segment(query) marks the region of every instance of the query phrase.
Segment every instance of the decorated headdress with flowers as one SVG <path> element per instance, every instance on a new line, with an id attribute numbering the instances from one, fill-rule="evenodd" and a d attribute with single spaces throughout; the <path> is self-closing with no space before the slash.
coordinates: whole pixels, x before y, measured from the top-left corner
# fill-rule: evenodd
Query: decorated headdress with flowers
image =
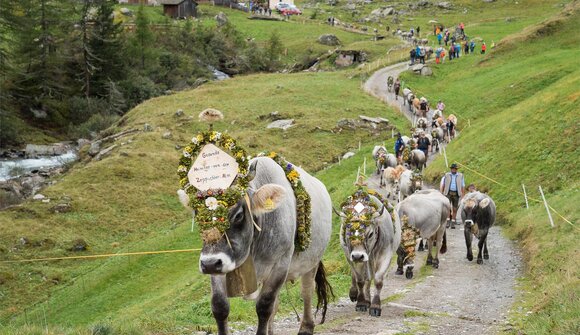
<path id="1" fill-rule="evenodd" d="M 213 109 L 207 109 L 199 114 L 200 120 L 210 122 L 210 129 L 199 133 L 192 138 L 190 143 L 183 149 L 177 170 L 181 189 L 189 195 L 189 204 L 194 211 L 194 216 L 199 228 L 203 241 L 207 243 L 215 243 L 221 239 L 230 226 L 228 218 L 229 208 L 237 203 L 246 193 L 249 181 L 248 174 L 248 159 L 245 150 L 237 144 L 236 140 L 227 134 L 212 130 L 211 123 L 223 119 L 223 115 L 220 111 Z M 225 172 L 221 175 L 218 174 L 215 178 L 224 180 L 219 187 L 201 187 L 202 184 L 212 185 L 211 180 L 214 176 L 199 178 L 199 173 L 210 170 L 217 171 L 218 166 L 206 166 L 201 160 L 212 155 L 223 155 L 229 160 L 221 165 L 227 164 L 231 167 L 237 166 L 235 173 Z"/>
<path id="2" fill-rule="evenodd" d="M 372 201 L 369 193 L 360 186 L 352 195 L 348 197 L 346 201 L 342 203 L 341 208 L 344 215 L 344 222 L 343 237 L 345 242 L 349 242 L 353 246 L 359 245 L 364 243 L 366 228 L 373 224 L 373 216 L 379 209 L 376 203 Z"/>

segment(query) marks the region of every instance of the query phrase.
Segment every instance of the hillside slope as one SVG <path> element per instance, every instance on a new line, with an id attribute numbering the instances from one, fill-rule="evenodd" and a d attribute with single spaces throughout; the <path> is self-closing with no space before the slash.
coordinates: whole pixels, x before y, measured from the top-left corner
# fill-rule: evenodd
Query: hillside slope
<path id="1" fill-rule="evenodd" d="M 580 41 L 577 24 L 580 19 L 580 2 L 574 1 L 560 14 L 501 41 L 491 53 L 482 58 L 478 55 L 467 55 L 454 62 L 436 66 L 432 78 L 405 77 L 410 86 L 433 101 L 441 99 L 447 104 L 446 112 L 458 115 L 461 138 L 450 145 L 447 151 L 450 160 L 463 164 L 468 183 L 474 182 L 478 188 L 489 191 L 498 204 L 499 224 L 505 224 L 510 235 L 520 241 L 528 265 L 526 276 L 522 283 L 522 301 L 513 312 L 514 324 L 526 334 L 577 334 L 579 329 L 580 310 L 577 303 L 580 292 L 579 249 L 576 240 L 580 229 L 577 225 L 580 216 L 577 205 L 580 200 L 580 158 L 577 107 L 580 101 L 580 60 L 578 56 Z M 538 191 L 540 185 L 543 189 L 549 204 L 559 212 L 552 212 L 556 228 L 551 228 Z M 445 170 L 444 161 L 440 159 L 428 168 L 427 175 L 435 183 Z M 525 209 L 522 183 L 532 198 L 530 210 Z"/>

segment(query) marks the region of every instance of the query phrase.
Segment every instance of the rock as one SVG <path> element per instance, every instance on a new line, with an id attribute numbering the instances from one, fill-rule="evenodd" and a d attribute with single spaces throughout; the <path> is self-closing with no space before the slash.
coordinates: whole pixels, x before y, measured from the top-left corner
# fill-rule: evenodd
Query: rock
<path id="1" fill-rule="evenodd" d="M 517 19 L 514 17 L 506 17 L 505 20 L 505 22 L 513 22 Z"/>
<path id="2" fill-rule="evenodd" d="M 431 68 L 426 66 L 421 69 L 420 74 L 423 76 L 429 76 L 433 75 L 433 72 Z"/>
<path id="3" fill-rule="evenodd" d="M 217 21 L 218 27 L 220 27 L 226 25 L 228 22 L 229 21 L 228 18 L 225 13 L 221 12 L 219 12 L 215 17 L 216 23 Z"/>
<path id="4" fill-rule="evenodd" d="M 33 196 L 33 200 L 42 200 L 46 198 L 44 195 L 40 194 L 37 194 Z"/>
<path id="5" fill-rule="evenodd" d="M 484 3 L 492 3 L 496 1 L 497 0 L 483 0 Z"/>
<path id="6" fill-rule="evenodd" d="M 184 111 L 182 109 L 178 109 L 175 114 L 176 117 L 180 117 L 184 115 Z"/>
<path id="7" fill-rule="evenodd" d="M 387 119 L 379 118 L 375 118 L 362 115 L 359 115 L 359 118 L 364 121 L 376 123 L 378 124 L 383 122 L 385 121 L 382 121 Z M 387 121 L 388 123 L 388 120 Z"/>
<path id="8" fill-rule="evenodd" d="M 349 152 L 345 153 L 342 157 L 343 160 L 346 159 L 353 157 L 356 154 L 353 152 Z"/>
<path id="9" fill-rule="evenodd" d="M 91 157 L 93 157 L 99 153 L 101 149 L 101 143 L 100 141 L 96 141 L 96 142 L 91 143 L 88 153 Z"/>
<path id="10" fill-rule="evenodd" d="M 267 129 L 277 128 L 281 129 L 286 130 L 294 126 L 294 119 L 285 119 L 281 120 L 278 120 L 271 123 L 267 126 Z"/>
<path id="11" fill-rule="evenodd" d="M 153 128 L 149 123 L 145 123 L 143 129 L 143 131 L 148 132 L 154 131 L 153 130 Z"/>
<path id="12" fill-rule="evenodd" d="M 162 139 L 171 139 L 172 137 L 172 133 L 168 131 L 166 132 L 164 132 L 162 136 Z"/>
<path id="13" fill-rule="evenodd" d="M 350 10 L 352 11 L 356 10 L 356 5 L 354 4 L 348 4 L 344 7 L 346 10 Z"/>
<path id="14" fill-rule="evenodd" d="M 79 150 L 83 148 L 84 146 L 92 144 L 90 140 L 82 138 L 77 140 L 77 150 Z"/>
<path id="15" fill-rule="evenodd" d="M 51 200 L 48 198 L 41 200 L 43 204 L 44 203 L 50 203 Z"/>
<path id="16" fill-rule="evenodd" d="M 384 17 L 391 15 L 394 15 L 395 13 L 395 11 L 393 7 L 388 7 L 384 9 L 382 13 Z"/>
<path id="17" fill-rule="evenodd" d="M 133 14 L 132 10 L 131 10 L 127 8 L 124 7 L 119 10 L 121 14 L 125 15 L 126 16 L 133 16 Z"/>
<path id="18" fill-rule="evenodd" d="M 33 109 L 31 108 L 30 110 L 35 118 L 40 119 L 46 119 L 48 115 L 46 111 L 37 109 Z"/>
<path id="19" fill-rule="evenodd" d="M 129 153 L 124 151 L 122 151 L 118 154 L 121 156 L 125 157 L 129 157 Z"/>
<path id="20" fill-rule="evenodd" d="M 318 38 L 318 42 L 321 44 L 331 46 L 335 46 L 340 45 L 340 40 L 333 34 L 323 34 Z"/>
<path id="21" fill-rule="evenodd" d="M 174 150 L 180 150 L 184 147 L 182 145 L 176 144 L 174 148 L 176 149 Z"/>
<path id="22" fill-rule="evenodd" d="M 51 212 L 56 213 L 67 213 L 71 211 L 72 209 L 72 207 L 70 203 L 61 203 L 57 204 L 50 209 Z"/>
<path id="23" fill-rule="evenodd" d="M 425 64 L 417 64 L 412 67 L 411 66 L 411 70 L 415 72 L 419 72 L 421 71 L 424 66 L 425 68 Z"/>
<path id="24" fill-rule="evenodd" d="M 200 86 L 208 82 L 208 79 L 204 78 L 197 78 L 192 85 L 192 88 L 195 88 Z"/>
<path id="25" fill-rule="evenodd" d="M 67 146 L 61 143 L 56 143 L 58 144 L 44 145 L 26 144 L 25 155 L 26 158 L 37 158 L 41 156 L 56 156 L 61 155 L 66 153 L 68 149 Z"/>
<path id="26" fill-rule="evenodd" d="M 449 2 L 439 2 L 438 4 L 437 2 L 437 7 L 441 8 L 442 9 L 452 9 L 453 7 L 453 5 Z"/>
<path id="27" fill-rule="evenodd" d="M 87 242 L 83 239 L 77 239 L 73 241 L 72 244 L 71 248 L 67 249 L 70 251 L 78 252 L 87 250 L 88 246 Z"/>

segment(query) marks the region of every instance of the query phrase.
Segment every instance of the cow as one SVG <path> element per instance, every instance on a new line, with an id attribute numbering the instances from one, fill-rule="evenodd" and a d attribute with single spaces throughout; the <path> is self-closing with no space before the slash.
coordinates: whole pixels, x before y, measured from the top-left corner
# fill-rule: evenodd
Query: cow
<path id="1" fill-rule="evenodd" d="M 198 267 L 202 273 L 210 275 L 212 292 L 211 302 L 212 310 L 220 335 L 228 334 L 228 316 L 230 307 L 226 289 L 226 274 L 237 268 L 249 258 L 253 260 L 257 282 L 262 287 L 248 298 L 256 299 L 256 311 L 258 318 L 257 335 L 273 334 L 272 326 L 278 303 L 278 295 L 285 282 L 301 278 L 304 313 L 298 334 L 314 334 L 314 319 L 311 306 L 312 300 L 312 290 L 315 284 L 318 298 L 318 308 L 322 308 L 322 322 L 324 322 L 328 302 L 333 295 L 331 287 L 326 279 L 324 267 L 321 260 L 331 235 L 332 207 L 330 197 L 324 185 L 318 180 L 296 166 L 300 179 L 311 199 L 311 241 L 307 249 L 301 252 L 295 252 L 294 242 L 296 231 L 297 208 L 293 190 L 282 167 L 269 157 L 257 157 L 250 161 L 249 174 L 251 180 L 247 190 L 247 197 L 243 197 L 229 209 L 229 217 L 230 226 L 220 240 L 215 243 L 203 243 Z M 178 191 L 180 200 L 186 207 L 189 203 L 188 195 L 182 190 Z"/>
<path id="2" fill-rule="evenodd" d="M 431 134 L 431 135 L 433 139 L 431 149 L 432 147 L 432 152 L 436 150 L 437 151 L 441 150 L 440 149 L 440 144 L 444 139 L 444 130 L 440 127 L 436 127 L 432 129 Z"/>
<path id="3" fill-rule="evenodd" d="M 411 151 L 409 159 L 410 161 L 410 166 L 415 168 L 421 170 L 426 166 L 426 159 L 425 154 L 422 150 L 415 149 Z"/>
<path id="4" fill-rule="evenodd" d="M 478 246 L 477 264 L 482 264 L 484 259 L 489 259 L 489 255 L 487 245 L 487 237 L 489 229 L 495 223 L 496 209 L 495 203 L 487 194 L 476 192 L 467 193 L 462 201 L 458 211 L 460 218 L 464 223 L 464 231 L 467 250 L 467 260 L 473 261 L 472 246 L 472 234 L 479 239 Z"/>
<path id="5" fill-rule="evenodd" d="M 385 147 L 383 146 L 375 146 L 372 152 L 372 155 L 375 161 L 376 167 L 376 171 L 377 175 L 380 175 L 383 170 L 383 169 L 387 167 L 387 151 Z"/>
<path id="6" fill-rule="evenodd" d="M 446 221 L 451 211 L 451 205 L 447 197 L 436 190 L 430 189 L 416 192 L 398 204 L 395 209 L 401 220 L 406 220 L 410 226 L 419 230 L 421 237 L 427 239 L 427 250 L 428 254 L 426 264 L 431 265 L 435 268 L 439 268 L 439 262 L 438 255 L 440 251 L 442 255 L 447 252 L 446 239 Z M 397 274 L 403 274 L 403 262 L 405 255 L 401 247 L 397 252 Z M 433 258 L 432 251 L 434 244 L 438 247 Z M 410 268 L 412 274 L 412 266 L 410 265 L 406 271 Z"/>
<path id="7" fill-rule="evenodd" d="M 384 204 L 374 196 L 359 189 L 349 200 L 339 213 L 341 217 L 340 242 L 351 269 L 351 286 L 349 293 L 350 300 L 357 303 L 354 310 L 364 312 L 369 311 L 370 316 L 381 316 L 381 301 L 380 296 L 385 275 L 389 268 L 392 257 L 400 244 L 401 234 L 400 220 L 395 212 L 392 218 L 386 207 L 388 203 Z M 375 291 L 371 301 L 370 286 L 374 281 Z M 361 204 L 362 208 L 356 208 Z"/>
<path id="8" fill-rule="evenodd" d="M 400 171 L 392 167 L 387 167 L 381 175 L 381 186 L 383 186 L 387 189 L 388 193 L 387 197 L 394 195 L 398 192 L 399 184 Z"/>
<path id="9" fill-rule="evenodd" d="M 405 170 L 400 174 L 399 181 L 399 189 L 400 193 L 399 197 L 399 201 L 408 197 L 418 191 L 422 189 L 422 182 L 420 178 L 417 178 L 411 170 Z"/>

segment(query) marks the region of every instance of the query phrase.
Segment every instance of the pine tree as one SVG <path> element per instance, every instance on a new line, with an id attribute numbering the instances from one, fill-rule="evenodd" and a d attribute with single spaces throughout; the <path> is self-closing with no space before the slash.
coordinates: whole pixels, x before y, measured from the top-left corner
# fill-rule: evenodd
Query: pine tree
<path id="1" fill-rule="evenodd" d="M 136 27 L 134 39 L 134 43 L 137 48 L 140 57 L 141 69 L 144 70 L 145 68 L 145 62 L 147 57 L 149 53 L 150 46 L 153 41 L 153 35 L 149 27 L 149 21 L 147 16 L 144 10 L 143 4 L 142 3 L 137 12 L 135 21 Z"/>

